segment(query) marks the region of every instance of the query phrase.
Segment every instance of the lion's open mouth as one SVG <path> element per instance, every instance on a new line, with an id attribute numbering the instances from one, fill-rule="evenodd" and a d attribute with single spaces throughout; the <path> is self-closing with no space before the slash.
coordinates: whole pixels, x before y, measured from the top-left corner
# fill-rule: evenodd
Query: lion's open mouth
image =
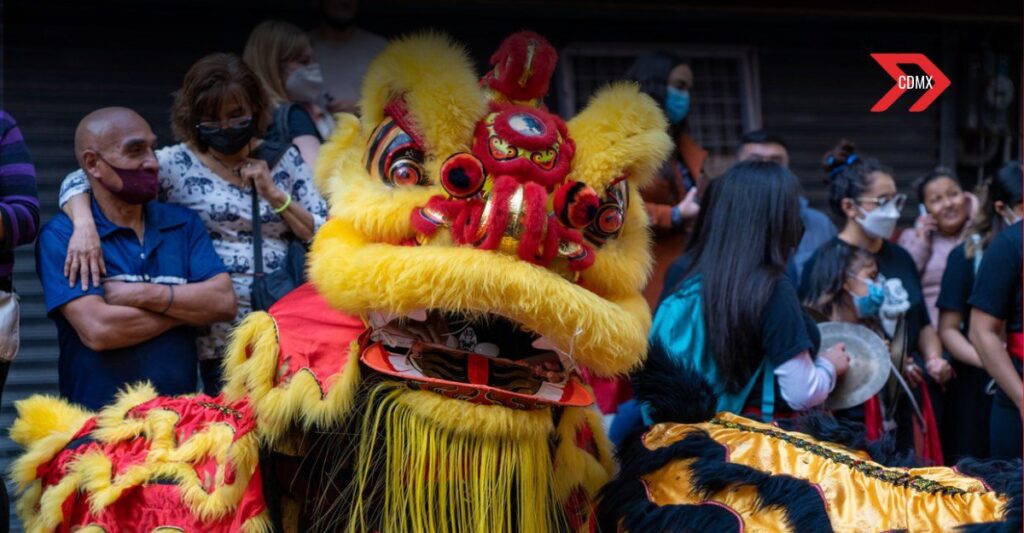
<path id="1" fill-rule="evenodd" d="M 426 388 L 461 399 L 506 404 L 547 404 L 581 400 L 574 376 L 575 366 L 569 354 L 559 350 L 546 338 L 505 317 L 492 314 L 468 314 L 438 310 L 419 310 L 403 316 L 392 316 L 377 312 L 370 313 L 372 352 L 362 358 L 374 369 L 421 384 L 419 388 Z"/>

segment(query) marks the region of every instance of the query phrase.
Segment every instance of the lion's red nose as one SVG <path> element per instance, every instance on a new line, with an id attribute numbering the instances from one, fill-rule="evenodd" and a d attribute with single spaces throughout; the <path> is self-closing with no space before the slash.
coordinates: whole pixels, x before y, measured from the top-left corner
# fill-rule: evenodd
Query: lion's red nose
<path id="1" fill-rule="evenodd" d="M 593 252 L 583 241 L 582 236 L 575 226 L 581 227 L 587 225 L 596 211 L 597 196 L 589 187 L 580 185 L 560 188 L 552 201 L 557 207 L 554 213 L 548 207 L 549 195 L 544 187 L 534 182 L 521 183 L 511 176 L 498 176 L 489 192 L 468 198 L 445 198 L 438 196 L 431 199 L 427 205 L 414 211 L 412 217 L 413 227 L 422 235 L 432 235 L 442 226 L 448 227 L 455 241 L 460 244 L 516 255 L 522 260 L 545 266 L 559 256 L 567 259 L 570 270 L 577 271 L 585 269 L 594 262 Z"/>

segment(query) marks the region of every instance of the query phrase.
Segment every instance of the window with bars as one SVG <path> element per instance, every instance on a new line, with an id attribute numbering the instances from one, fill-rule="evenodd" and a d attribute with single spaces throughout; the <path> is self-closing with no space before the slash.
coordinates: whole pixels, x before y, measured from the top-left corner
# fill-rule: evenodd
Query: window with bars
<path id="1" fill-rule="evenodd" d="M 606 43 L 579 43 L 566 46 L 560 53 L 558 80 L 560 113 L 569 118 L 582 109 L 595 91 L 609 82 L 622 79 L 636 57 L 645 52 L 657 50 L 670 51 L 689 63 L 694 73 L 694 85 L 691 89 L 690 134 L 710 153 L 704 171 L 711 176 L 721 174 L 735 159 L 735 151 L 743 132 L 760 128 L 761 116 L 756 52 L 749 48 L 714 48 L 661 45 L 618 45 Z"/>

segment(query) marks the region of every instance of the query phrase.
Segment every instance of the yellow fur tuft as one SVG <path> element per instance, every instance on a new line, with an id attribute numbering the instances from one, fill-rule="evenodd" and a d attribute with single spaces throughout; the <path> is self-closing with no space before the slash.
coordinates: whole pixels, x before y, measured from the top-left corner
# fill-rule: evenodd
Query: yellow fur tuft
<path id="1" fill-rule="evenodd" d="M 59 453 L 90 418 L 92 414 L 62 400 L 44 396 L 34 396 L 15 404 L 19 414 L 11 429 L 11 439 L 27 448 L 25 452 L 12 463 L 10 474 L 18 490 L 24 492 L 17 508 L 30 510 L 35 506 L 42 494 L 41 482 L 37 479 L 37 471 L 40 466 L 50 461 Z M 27 503 L 21 504 L 24 499 Z"/>
<path id="2" fill-rule="evenodd" d="M 555 454 L 555 494 L 561 500 L 567 499 L 574 488 L 582 487 L 592 499 L 596 498 L 597 492 L 611 477 L 615 469 L 614 461 L 611 449 L 612 445 L 605 434 L 599 413 L 590 408 L 569 408 L 564 411 L 557 430 L 559 444 Z M 578 447 L 576 441 L 576 435 L 584 425 L 588 426 L 595 441 L 598 457 L 594 457 L 591 453 Z"/>
<path id="3" fill-rule="evenodd" d="M 349 155 L 347 152 L 352 144 L 356 142 L 360 132 L 359 118 L 351 114 L 344 113 L 336 116 L 336 124 L 335 129 L 328 140 L 322 145 L 318 154 L 314 169 L 315 181 L 320 192 L 328 202 L 332 203 L 330 182 L 330 178 L 345 157 Z"/>
<path id="4" fill-rule="evenodd" d="M 49 396 L 36 395 L 15 403 L 18 415 L 10 430 L 10 439 L 24 447 L 28 447 L 55 433 L 75 433 L 93 414 L 62 399 Z"/>
<path id="5" fill-rule="evenodd" d="M 121 390 L 114 404 L 106 408 L 96 417 L 97 427 L 89 435 L 104 444 L 115 444 L 145 437 L 150 446 L 145 461 L 130 466 L 115 475 L 111 461 L 103 452 L 92 451 L 71 459 L 61 480 L 44 491 L 36 473 L 40 465 L 51 460 L 64 448 L 81 425 L 69 424 L 63 432 L 51 433 L 32 444 L 28 452 L 15 462 L 13 476 L 23 490 L 16 508 L 29 531 L 51 531 L 63 522 L 63 503 L 75 491 L 85 491 L 92 511 L 98 513 L 117 502 L 124 492 L 160 477 L 174 479 L 179 485 L 183 503 L 201 520 L 216 520 L 234 512 L 258 466 L 258 438 L 253 432 L 236 439 L 233 427 L 224 423 L 210 423 L 183 442 L 178 443 L 174 432 L 180 416 L 175 411 L 154 408 L 143 417 L 127 417 L 130 410 L 156 397 L 156 392 L 147 382 Z M 209 457 L 218 462 L 216 477 L 212 485 L 200 479 L 192 465 Z M 45 407 L 44 402 L 36 399 L 24 408 L 23 416 Z M 235 469 L 234 483 L 225 483 L 226 468 Z M 261 522 L 250 520 L 252 531 L 260 531 Z"/>
<path id="6" fill-rule="evenodd" d="M 545 438 L 553 429 L 551 423 L 551 413 L 549 409 L 526 410 L 515 410 L 495 405 L 481 405 L 447 398 L 431 392 L 421 391 L 409 391 L 396 397 L 395 401 L 402 404 L 413 413 L 420 417 L 434 422 L 457 434 L 494 438 L 505 437 L 513 439 L 526 439 Z"/>
<path id="7" fill-rule="evenodd" d="M 363 132 L 368 135 L 384 118 L 384 108 L 395 97 L 403 94 L 416 129 L 425 142 L 427 152 L 445 157 L 454 152 L 467 149 L 476 123 L 487 111 L 485 95 L 477 86 L 478 79 L 470 59 L 462 46 L 455 43 L 446 35 L 434 32 L 422 32 L 394 40 L 372 62 L 363 81 L 361 103 Z"/>
<path id="8" fill-rule="evenodd" d="M 584 110 L 567 124 L 571 137 L 576 141 L 576 154 L 573 160 L 573 178 L 588 183 L 598 191 L 602 191 L 615 179 L 625 174 L 634 186 L 641 187 L 651 179 L 672 150 L 672 141 L 667 133 L 668 125 L 664 114 L 652 98 L 641 93 L 637 85 L 632 83 L 619 83 L 599 90 Z"/>

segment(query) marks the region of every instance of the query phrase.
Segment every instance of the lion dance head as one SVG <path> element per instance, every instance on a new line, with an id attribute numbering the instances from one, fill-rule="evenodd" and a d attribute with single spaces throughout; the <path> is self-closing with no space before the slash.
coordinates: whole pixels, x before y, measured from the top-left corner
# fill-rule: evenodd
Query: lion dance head
<path id="1" fill-rule="evenodd" d="M 542 105 L 558 56 L 542 36 L 523 31 L 508 38 L 491 58 L 491 70 L 478 79 L 464 51 L 440 34 L 422 34 L 394 41 L 372 64 L 364 81 L 360 117 L 342 116 L 317 165 L 316 178 L 331 204 L 331 219 L 317 236 L 308 265 L 312 283 L 330 307 L 363 319 L 367 326 L 356 349 L 364 375 L 357 398 L 373 415 L 359 420 L 360 452 L 404 458 L 381 468 L 357 464 L 352 494 L 385 493 L 381 510 L 357 509 L 352 515 L 359 527 L 378 525 L 374 512 L 396 530 L 512 530 L 548 531 L 582 527 L 589 522 L 589 498 L 607 477 L 612 460 L 581 371 L 604 375 L 623 374 L 643 362 L 650 316 L 641 292 L 650 267 L 647 220 L 637 189 L 656 171 L 671 147 L 663 112 L 631 83 L 609 87 L 596 94 L 586 109 L 567 123 Z M 453 511 L 460 519 L 446 526 Z"/>

